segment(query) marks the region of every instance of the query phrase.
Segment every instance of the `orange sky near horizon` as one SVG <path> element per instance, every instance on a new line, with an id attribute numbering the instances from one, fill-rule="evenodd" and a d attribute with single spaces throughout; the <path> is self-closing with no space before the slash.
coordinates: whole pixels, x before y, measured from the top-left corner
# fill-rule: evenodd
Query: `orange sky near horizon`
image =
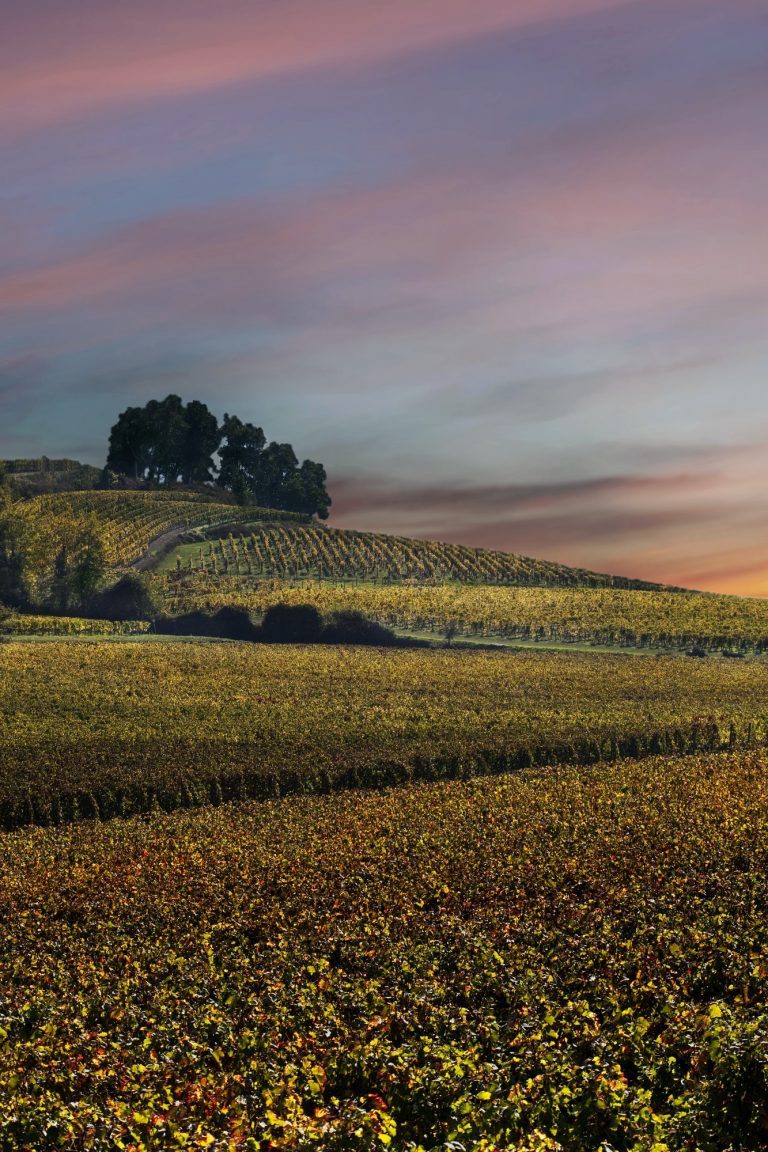
<path id="1" fill-rule="evenodd" d="M 764 222 L 768 188 L 768 12 L 758 0 L 459 0 L 236 0 L 119 4 L 104 0 L 10 4 L 0 42 L 0 456 L 65 455 L 103 464 L 109 427 L 123 408 L 173 391 L 252 421 L 328 468 L 334 525 L 456 540 L 627 575 L 716 591 L 768 596 L 768 386 L 768 228 Z"/>

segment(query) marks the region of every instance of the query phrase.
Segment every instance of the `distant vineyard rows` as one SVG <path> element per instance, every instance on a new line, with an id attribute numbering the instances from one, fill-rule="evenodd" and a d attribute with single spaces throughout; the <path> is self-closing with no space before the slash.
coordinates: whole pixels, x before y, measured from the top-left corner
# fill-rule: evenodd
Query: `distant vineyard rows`
<path id="1" fill-rule="evenodd" d="M 580 585 L 592 587 L 659 587 L 518 555 L 440 542 L 314 526 L 265 524 L 231 531 L 223 538 L 208 540 L 176 562 L 179 570 L 207 572 L 212 575 L 243 575 L 284 578 L 310 576 L 320 579 L 357 578 L 374 582 L 422 580 L 438 583 L 446 582 L 523 585 Z"/>
<path id="2" fill-rule="evenodd" d="M 289 646 L 115 643 L 106 645 L 0 644 L 0 827 L 47 823 L 241 799 L 497 773 L 539 764 L 580 763 L 762 744 L 768 737 L 768 669 L 761 663 L 696 662 L 673 656 L 632 660 L 620 655 L 533 653 L 518 655 Z"/>
<path id="3" fill-rule="evenodd" d="M 313 603 L 323 614 L 352 608 L 391 627 L 440 633 L 451 625 L 464 634 L 474 636 L 502 636 L 510 639 L 573 642 L 581 641 L 636 646 L 683 647 L 699 643 L 708 648 L 747 650 L 768 648 L 768 601 L 703 594 L 612 589 L 393 584 L 347 583 L 300 579 L 284 581 L 221 575 L 199 570 L 190 574 L 182 572 L 153 575 L 153 586 L 166 611 L 177 613 L 198 609 L 214 610 L 226 604 L 242 606 L 259 616 L 275 603 Z"/>

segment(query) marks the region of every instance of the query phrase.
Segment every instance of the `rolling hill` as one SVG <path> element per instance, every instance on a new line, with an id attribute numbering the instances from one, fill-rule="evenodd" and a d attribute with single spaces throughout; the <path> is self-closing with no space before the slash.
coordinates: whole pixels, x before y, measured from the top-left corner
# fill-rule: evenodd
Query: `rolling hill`
<path id="1" fill-rule="evenodd" d="M 768 605 L 762 601 L 692 592 L 492 550 L 326 527 L 298 514 L 222 503 L 215 491 L 175 490 L 98 490 L 45 494 L 13 503 L 13 510 L 30 530 L 30 539 L 60 536 L 66 523 L 79 522 L 96 526 L 113 580 L 130 567 L 148 570 L 157 605 L 165 613 L 214 610 L 226 605 L 244 607 L 258 617 L 276 603 L 311 603 L 324 613 L 354 610 L 393 628 L 433 634 L 450 629 L 459 636 L 554 644 L 586 643 L 639 648 L 699 648 L 762 652 L 768 645 Z"/>

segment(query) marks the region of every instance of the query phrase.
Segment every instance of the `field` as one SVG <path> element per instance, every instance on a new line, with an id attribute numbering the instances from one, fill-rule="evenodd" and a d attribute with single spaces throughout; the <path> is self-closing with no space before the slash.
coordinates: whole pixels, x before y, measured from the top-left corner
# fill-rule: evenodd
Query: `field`
<path id="1" fill-rule="evenodd" d="M 768 667 L 761 663 L 696 661 L 674 656 L 641 659 L 620 655 L 466 652 L 229 644 L 142 645 L 94 642 L 0 645 L 0 826 L 7 827 L 242 799 L 500 772 L 532 764 L 581 763 L 667 751 L 691 751 L 759 743 L 768 737 Z"/>
<path id="2" fill-rule="evenodd" d="M 70 523 L 105 539 L 112 580 L 161 536 L 174 550 L 148 577 L 159 610 L 172 614 L 239 604 L 259 618 L 274 603 L 314 604 L 325 615 L 350 608 L 398 629 L 521 642 L 644 648 L 644 657 L 614 652 L 403 649 L 183 641 L 148 635 L 149 624 L 4 613 L 0 653 L 0 1152 L 198 1150 L 221 1152 L 757 1152 L 768 1144 L 768 609 L 763 602 L 644 587 L 521 557 L 270 520 L 276 514 L 159 493 L 96 492 L 35 498 L 12 506 L 27 518 L 30 555 L 54 564 Z M 714 654 L 701 660 L 665 648 Z"/>
<path id="3" fill-rule="evenodd" d="M 165 559 L 163 566 L 166 570 L 196 571 L 214 576 L 234 574 L 280 579 L 303 576 L 326 580 L 353 578 L 377 583 L 419 580 L 442 584 L 451 582 L 489 584 L 604 587 L 661 587 L 498 551 L 471 548 L 466 546 L 310 525 L 263 523 L 209 533 L 213 538 L 183 547 Z"/>
<path id="4" fill-rule="evenodd" d="M 150 630 L 150 621 L 121 621 L 99 620 L 68 616 L 60 617 L 47 615 L 39 616 L 28 613 L 22 614 L 10 614 L 0 621 L 0 636 L 106 636 L 136 634 L 148 634 Z"/>
<path id="5" fill-rule="evenodd" d="M 481 1149 L 715 1151 L 764 1148 L 768 1135 L 768 919 L 768 765 L 762 752 L 527 772 L 511 777 L 222 807 L 142 819 L 9 833 L 0 839 L 0 1147 L 6 1152 L 44 1152 L 52 1148 L 267 1150 Z"/>
<path id="6" fill-rule="evenodd" d="M 54 531 L 57 521 L 93 518 L 103 540 L 107 563 L 113 566 L 130 564 L 141 556 L 154 538 L 171 530 L 273 517 L 302 520 L 298 515 L 254 508 L 244 509 L 225 503 L 217 503 L 215 491 L 208 498 L 199 494 L 179 492 L 168 493 L 149 491 L 89 491 L 38 496 L 15 504 L 14 509 L 23 519 L 28 528 L 46 534 Z"/>
<path id="7" fill-rule="evenodd" d="M 325 613 L 351 608 L 392 627 L 442 632 L 450 625 L 466 635 L 526 640 L 567 642 L 592 641 L 600 644 L 682 648 L 697 643 L 713 649 L 762 650 L 768 647 L 768 601 L 706 594 L 609 589 L 465 586 L 383 585 L 306 580 L 277 581 L 196 572 L 156 574 L 152 577 L 154 592 L 166 610 L 174 613 L 217 608 L 224 604 L 243 605 L 258 616 L 274 603 L 312 603 Z"/>

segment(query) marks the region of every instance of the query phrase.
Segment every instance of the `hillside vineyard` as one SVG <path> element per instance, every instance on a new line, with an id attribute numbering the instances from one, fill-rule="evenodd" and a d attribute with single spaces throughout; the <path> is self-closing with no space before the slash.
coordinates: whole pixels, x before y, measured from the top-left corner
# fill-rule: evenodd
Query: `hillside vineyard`
<path id="1" fill-rule="evenodd" d="M 225 537 L 208 541 L 189 551 L 186 564 L 179 558 L 178 567 L 218 574 L 244 574 L 278 578 L 312 576 L 322 579 L 355 578 L 371 581 L 425 580 L 437 583 L 450 582 L 518 584 L 567 585 L 628 587 L 642 583 L 502 552 L 403 537 L 311 526 L 276 524 L 249 525 L 227 532 Z"/>
<path id="2" fill-rule="evenodd" d="M 460 634 L 480 638 L 500 637 L 522 641 L 593 642 L 607 645 L 670 648 L 701 644 L 708 648 L 761 651 L 768 647 L 768 602 L 737 597 L 602 588 L 477 586 L 456 584 L 426 586 L 409 582 L 379 586 L 372 582 L 262 579 L 199 570 L 191 573 L 168 571 L 151 576 L 156 596 L 168 611 L 214 610 L 226 604 L 244 607 L 258 616 L 275 603 L 313 604 L 323 613 L 355 609 L 389 626 L 439 634 L 452 624 Z"/>
<path id="3" fill-rule="evenodd" d="M 766 741 L 768 670 L 762 663 L 701 663 L 674 656 L 640 659 L 623 656 L 530 652 L 511 658 L 505 654 L 246 644 L 129 644 L 115 643 L 4 644 L 0 649 L 0 827 L 46 824 L 242 799 L 498 773 L 536 765 L 636 758 L 663 751 L 679 752 L 755 746 Z"/>

